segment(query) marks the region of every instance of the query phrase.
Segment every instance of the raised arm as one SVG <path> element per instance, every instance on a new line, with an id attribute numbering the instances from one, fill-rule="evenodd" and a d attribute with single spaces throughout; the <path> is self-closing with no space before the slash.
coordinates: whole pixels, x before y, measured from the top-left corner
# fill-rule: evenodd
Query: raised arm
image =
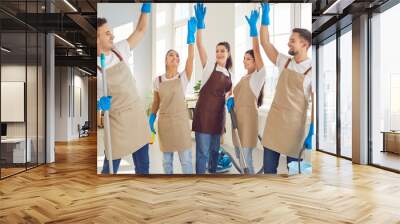
<path id="1" fill-rule="evenodd" d="M 139 42 L 143 37 L 146 31 L 148 22 L 148 15 L 150 14 L 151 8 L 151 3 L 143 3 L 141 10 L 141 14 L 139 20 L 135 29 L 133 33 L 129 36 L 127 40 L 131 49 L 133 49 Z"/>
<path id="2" fill-rule="evenodd" d="M 202 30 L 206 29 L 205 28 L 205 24 L 204 22 L 206 11 L 206 9 L 202 3 L 197 3 L 194 7 L 196 17 L 197 21 L 197 26 L 196 43 L 198 50 L 200 58 L 201 63 L 203 68 L 204 68 L 207 62 L 207 54 L 203 44 L 202 35 Z"/>
<path id="3" fill-rule="evenodd" d="M 278 52 L 275 47 L 274 47 L 270 41 L 269 35 L 268 26 L 270 23 L 269 13 L 270 9 L 269 3 L 261 3 L 262 9 L 262 16 L 260 32 L 260 37 L 261 45 L 270 61 L 274 64 L 276 64 L 278 53 Z"/>
<path id="4" fill-rule="evenodd" d="M 261 56 L 259 47 L 258 34 L 257 27 L 257 23 L 259 16 L 259 14 L 257 10 L 252 10 L 251 15 L 250 13 L 250 18 L 246 16 L 247 17 L 245 17 L 249 25 L 250 29 L 250 37 L 252 37 L 253 49 L 255 58 L 256 68 L 258 72 L 264 65 Z"/>
<path id="5" fill-rule="evenodd" d="M 188 43 L 188 57 L 186 61 L 185 70 L 186 75 L 188 80 L 190 80 L 192 75 L 193 68 L 194 54 L 194 49 L 195 35 L 197 23 L 195 17 L 191 17 L 188 21 L 187 26 L 188 26 L 187 45 Z"/>

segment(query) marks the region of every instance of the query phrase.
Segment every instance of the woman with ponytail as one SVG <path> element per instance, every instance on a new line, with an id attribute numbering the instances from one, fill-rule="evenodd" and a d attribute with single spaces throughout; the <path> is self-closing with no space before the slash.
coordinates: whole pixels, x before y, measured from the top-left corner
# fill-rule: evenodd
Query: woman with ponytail
<path id="1" fill-rule="evenodd" d="M 250 174 L 254 174 L 254 169 L 252 157 L 252 153 L 257 146 L 258 128 L 258 107 L 262 106 L 263 91 L 266 74 L 260 52 L 257 27 L 256 26 L 259 15 L 258 11 L 253 10 L 249 18 L 246 16 L 247 21 L 250 27 L 250 36 L 252 39 L 253 47 L 254 48 L 245 52 L 243 62 L 244 66 L 247 71 L 247 74 L 243 76 L 236 86 L 234 87 L 233 92 L 234 96 L 230 97 L 227 102 L 228 112 L 233 108 L 236 114 L 238 127 L 239 137 L 242 148 L 240 149 L 238 145 L 235 145 L 235 150 L 237 158 L 239 159 L 240 151 L 238 150 L 243 150 L 244 158 Z"/>
<path id="2" fill-rule="evenodd" d="M 206 173 L 208 163 L 208 173 L 215 173 L 217 168 L 221 134 L 224 132 L 225 120 L 225 111 L 224 106 L 226 101 L 232 93 L 231 90 L 232 86 L 230 70 L 232 66 L 231 52 L 229 43 L 225 42 L 218 43 L 216 47 L 216 57 L 215 61 L 209 61 L 205 48 L 202 41 L 202 33 L 205 28 L 204 18 L 205 20 L 206 9 L 202 3 L 197 3 L 195 7 L 195 13 L 197 21 L 197 30 L 196 42 L 203 70 L 201 81 L 201 87 L 199 96 L 194 113 L 192 129 L 195 133 L 196 145 L 196 174 L 202 174 Z"/>

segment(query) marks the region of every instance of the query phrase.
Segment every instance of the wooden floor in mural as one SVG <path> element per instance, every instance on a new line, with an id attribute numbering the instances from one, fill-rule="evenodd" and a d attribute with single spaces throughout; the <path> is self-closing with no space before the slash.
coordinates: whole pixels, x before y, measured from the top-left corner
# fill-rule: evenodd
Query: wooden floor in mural
<path id="1" fill-rule="evenodd" d="M 350 161 L 336 158 L 332 156 L 316 152 L 313 156 L 313 176 L 295 176 L 287 178 L 276 176 L 261 176 L 241 177 L 237 176 L 201 177 L 167 177 L 163 176 L 149 177 L 121 176 L 108 177 L 96 175 L 96 140 L 93 136 L 65 144 L 56 144 L 56 163 L 40 167 L 0 181 L 0 223 L 173 223 L 350 223 L 400 223 L 400 175 L 368 166 L 353 165 Z"/>

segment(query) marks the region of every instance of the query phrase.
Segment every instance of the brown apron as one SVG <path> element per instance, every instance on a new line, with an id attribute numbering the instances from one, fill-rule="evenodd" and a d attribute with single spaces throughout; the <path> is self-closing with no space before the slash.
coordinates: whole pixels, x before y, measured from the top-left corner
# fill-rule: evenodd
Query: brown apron
<path id="1" fill-rule="evenodd" d="M 158 133 L 160 149 L 163 152 L 172 152 L 185 150 L 191 148 L 191 132 L 189 122 L 189 117 L 184 95 L 182 91 L 181 82 L 180 78 L 166 82 L 162 82 L 161 76 L 159 76 L 159 81 L 160 85 L 159 89 L 160 103 L 158 123 Z"/>
<path id="2" fill-rule="evenodd" d="M 221 72 L 216 70 L 217 63 L 215 65 L 212 74 L 208 80 L 201 89 L 198 101 L 197 100 L 196 106 L 193 117 L 192 130 L 196 132 L 204 133 L 209 134 L 223 134 L 224 130 L 225 122 L 225 96 L 226 92 L 230 91 L 232 84 L 230 74 L 228 78 Z"/>
<path id="3" fill-rule="evenodd" d="M 108 95 L 112 96 L 110 112 L 110 126 L 112 153 L 112 159 L 115 160 L 131 154 L 135 152 L 148 143 L 151 138 L 148 124 L 146 120 L 145 112 L 136 89 L 136 82 L 132 74 L 130 69 L 118 52 L 113 49 L 112 52 L 118 56 L 120 62 L 110 67 L 106 70 L 107 78 L 107 87 Z"/>
<path id="4" fill-rule="evenodd" d="M 234 95 L 235 103 L 234 108 L 236 115 L 238 127 L 239 136 L 242 148 L 256 148 L 257 144 L 258 130 L 258 120 L 257 99 L 250 87 L 250 80 L 251 76 L 245 75 L 235 87 L 233 91 Z M 238 144 L 234 146 L 239 147 Z"/>
<path id="5" fill-rule="evenodd" d="M 311 67 L 303 74 L 290 70 L 287 68 L 291 60 L 289 58 L 280 76 L 277 84 L 275 96 L 268 114 L 265 126 L 262 143 L 264 147 L 294 158 L 298 157 L 300 151 L 303 147 L 304 140 L 306 136 L 306 129 L 305 127 L 307 118 L 308 100 L 305 95 L 303 86 L 304 78 L 311 69 Z"/>

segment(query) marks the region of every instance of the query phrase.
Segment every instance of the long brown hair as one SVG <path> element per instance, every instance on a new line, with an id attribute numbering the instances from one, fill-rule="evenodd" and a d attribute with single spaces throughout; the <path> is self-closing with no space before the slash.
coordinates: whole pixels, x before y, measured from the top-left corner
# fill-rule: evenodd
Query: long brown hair
<path id="1" fill-rule="evenodd" d="M 257 100 L 257 106 L 259 107 L 263 104 L 264 92 L 264 85 L 266 84 L 263 84 L 262 88 Z M 252 49 L 248 50 L 244 53 L 246 54 L 248 54 L 254 59 L 255 59 L 254 50 Z"/>
<path id="2" fill-rule="evenodd" d="M 229 55 L 226 62 L 225 67 L 228 71 L 229 70 L 232 68 L 233 62 L 231 55 L 230 44 L 227 42 L 220 42 L 216 45 L 219 46 L 224 46 L 227 50 L 229 54 Z"/>

